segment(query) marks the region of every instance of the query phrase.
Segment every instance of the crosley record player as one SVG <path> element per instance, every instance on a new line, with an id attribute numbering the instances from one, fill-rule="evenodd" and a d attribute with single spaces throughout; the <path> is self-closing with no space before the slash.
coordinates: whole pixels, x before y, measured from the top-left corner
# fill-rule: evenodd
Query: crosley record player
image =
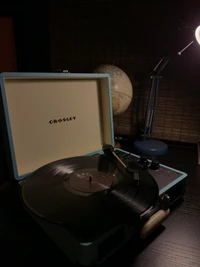
<path id="1" fill-rule="evenodd" d="M 44 230 L 64 252 L 72 262 L 87 266 L 96 263 L 101 263 L 129 240 L 137 236 L 144 238 L 154 230 L 169 214 L 170 206 L 175 200 L 183 195 L 184 191 L 186 174 L 161 164 L 158 170 L 144 170 L 137 164 L 139 157 L 119 149 L 114 149 L 114 139 L 110 79 L 108 74 L 82 74 L 10 73 L 2 73 L 0 77 L 1 94 L 5 125 L 4 130 L 4 137 L 7 142 L 14 178 L 19 181 L 22 202 L 25 208 Z"/>

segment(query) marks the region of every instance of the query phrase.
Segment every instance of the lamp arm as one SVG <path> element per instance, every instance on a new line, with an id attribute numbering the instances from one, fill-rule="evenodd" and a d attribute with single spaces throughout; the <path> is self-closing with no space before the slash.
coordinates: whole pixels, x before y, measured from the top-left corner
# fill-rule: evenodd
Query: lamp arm
<path id="1" fill-rule="evenodd" d="M 171 57 L 163 57 L 154 68 L 152 74 L 155 75 L 159 75 L 164 68 L 165 68 L 169 61 L 170 61 Z"/>
<path id="2" fill-rule="evenodd" d="M 154 100 L 154 104 L 153 108 L 152 115 L 151 123 L 149 131 L 150 131 L 150 135 L 154 134 L 153 133 L 153 129 L 155 116 L 157 107 L 158 91 L 159 87 L 160 76 L 156 81 L 156 86 Z"/>
<path id="3" fill-rule="evenodd" d="M 154 68 L 151 74 L 151 80 L 152 78 L 149 94 L 146 111 L 145 119 L 145 123 L 144 134 L 143 133 L 144 139 L 148 134 L 152 135 L 155 116 L 157 106 L 157 102 L 159 85 L 159 79 L 161 78 L 160 74 L 161 72 L 166 66 L 170 60 L 172 58 L 168 57 L 163 57 Z M 153 91 L 155 91 L 153 109 L 151 109 L 151 106 Z"/>
<path id="4" fill-rule="evenodd" d="M 151 122 L 151 113 L 150 108 L 151 106 L 152 96 L 155 84 L 155 76 L 151 76 L 152 79 L 151 84 L 150 90 L 149 93 L 147 105 L 146 110 L 145 121 L 144 136 L 144 137 L 148 135 L 149 130 Z"/>
<path id="5" fill-rule="evenodd" d="M 159 85 L 159 79 L 161 78 L 160 74 L 162 71 L 166 66 L 170 60 L 172 58 L 168 57 L 163 57 L 154 68 L 152 72 L 151 73 L 151 83 L 146 110 L 145 120 L 145 124 L 143 136 L 144 140 L 148 135 L 152 135 L 153 129 L 154 120 L 157 106 L 157 102 Z M 200 44 L 200 26 L 196 29 L 195 34 L 195 36 L 198 43 Z M 180 51 L 177 53 L 179 56 L 189 47 L 195 42 L 193 41 L 187 45 Z M 151 109 L 151 105 L 153 92 L 155 90 L 154 100 L 153 109 Z"/>
<path id="6" fill-rule="evenodd" d="M 183 52 L 190 46 L 195 42 L 193 41 L 191 42 L 186 46 L 179 52 L 178 51 L 178 55 L 181 55 L 182 53 Z"/>

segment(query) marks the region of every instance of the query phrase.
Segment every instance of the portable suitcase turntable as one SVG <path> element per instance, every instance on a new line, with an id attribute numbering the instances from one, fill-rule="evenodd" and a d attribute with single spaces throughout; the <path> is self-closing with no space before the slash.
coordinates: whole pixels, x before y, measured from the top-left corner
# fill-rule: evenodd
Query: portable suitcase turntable
<path id="1" fill-rule="evenodd" d="M 144 238 L 154 230 L 169 214 L 170 206 L 175 200 L 183 195 L 184 191 L 186 174 L 161 164 L 159 169 L 154 170 L 148 169 L 144 170 L 137 164 L 138 156 L 119 149 L 114 149 L 114 139 L 110 79 L 109 75 L 105 74 L 21 73 L 2 73 L 0 77 L 1 95 L 1 104 L 4 117 L 4 137 L 7 142 L 14 177 L 19 183 L 21 199 L 25 208 L 44 230 L 64 252 L 72 262 L 87 266 L 96 263 L 101 263 L 129 240 L 137 236 Z"/>

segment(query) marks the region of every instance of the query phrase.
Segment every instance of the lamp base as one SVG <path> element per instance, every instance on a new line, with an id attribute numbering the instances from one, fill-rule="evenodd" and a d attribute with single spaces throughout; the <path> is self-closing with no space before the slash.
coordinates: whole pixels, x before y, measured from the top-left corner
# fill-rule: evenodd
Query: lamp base
<path id="1" fill-rule="evenodd" d="M 168 145 L 163 142 L 158 140 L 148 139 L 150 140 L 146 139 L 148 140 L 139 140 L 135 141 L 134 145 L 137 153 L 141 155 L 153 157 L 161 156 L 165 155 L 168 151 Z"/>

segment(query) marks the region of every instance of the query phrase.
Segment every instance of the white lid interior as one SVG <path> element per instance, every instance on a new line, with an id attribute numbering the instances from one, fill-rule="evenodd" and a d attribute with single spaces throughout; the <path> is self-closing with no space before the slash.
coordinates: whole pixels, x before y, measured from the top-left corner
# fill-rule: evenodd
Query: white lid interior
<path id="1" fill-rule="evenodd" d="M 24 75 L 16 74 L 10 76 L 4 75 L 1 82 L 7 125 L 15 179 L 20 180 L 29 173 L 48 163 L 64 158 L 87 154 L 101 149 L 103 143 L 114 144 L 111 99 L 109 76 L 100 74 L 81 75 L 77 74 L 50 74 L 38 75 L 34 74 Z"/>

